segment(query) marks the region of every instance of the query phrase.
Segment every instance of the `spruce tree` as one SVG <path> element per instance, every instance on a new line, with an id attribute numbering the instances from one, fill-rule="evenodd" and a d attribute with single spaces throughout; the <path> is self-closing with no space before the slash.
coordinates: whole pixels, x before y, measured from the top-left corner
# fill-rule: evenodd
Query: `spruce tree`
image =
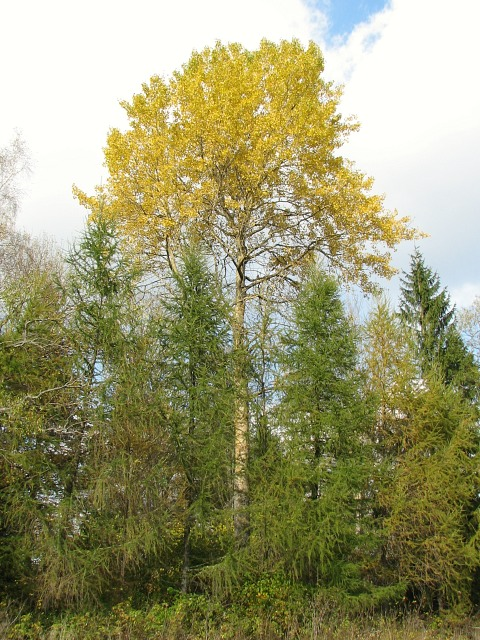
<path id="1" fill-rule="evenodd" d="M 439 275 L 426 265 L 420 252 L 417 248 L 411 258 L 410 272 L 404 274 L 401 290 L 400 315 L 415 337 L 418 351 L 418 356 L 422 374 L 426 375 L 436 368 L 445 382 L 462 389 L 465 396 L 474 399 L 479 378 L 473 355 L 467 350 L 456 324 L 455 307 L 450 304 L 450 297 L 446 289 L 441 287 Z"/>
<path id="2" fill-rule="evenodd" d="M 438 362 L 445 347 L 446 336 L 448 328 L 454 319 L 454 309 L 450 304 L 450 298 L 446 290 L 441 288 L 439 276 L 425 265 L 423 257 L 417 248 L 411 257 L 410 271 L 403 276 L 401 290 L 400 315 L 416 336 L 422 368 L 424 372 L 428 370 L 434 362 Z"/>

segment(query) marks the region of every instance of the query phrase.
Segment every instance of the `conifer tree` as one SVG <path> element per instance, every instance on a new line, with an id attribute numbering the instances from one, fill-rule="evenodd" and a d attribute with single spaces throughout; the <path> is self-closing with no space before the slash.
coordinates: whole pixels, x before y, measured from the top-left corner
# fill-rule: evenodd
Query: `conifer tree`
<path id="1" fill-rule="evenodd" d="M 43 604 L 49 599 L 52 589 L 61 590 L 64 584 L 46 585 L 43 579 L 46 565 L 52 560 L 54 548 L 60 546 L 65 550 L 75 525 L 68 516 L 72 497 L 68 487 L 76 466 L 74 452 L 77 424 L 75 412 L 77 389 L 70 359 L 70 347 L 65 330 L 65 299 L 55 280 L 55 273 L 38 270 L 11 281 L 2 293 L 3 313 L 0 341 L 0 432 L 2 451 L 1 461 L 0 500 L 0 560 L 8 589 L 17 588 L 16 596 L 26 595 L 35 597 L 37 602 Z"/>
<path id="2" fill-rule="evenodd" d="M 443 367 L 445 354 L 455 353 L 448 343 L 454 329 L 453 314 L 449 317 L 448 295 L 444 292 L 436 302 L 433 288 L 425 298 L 421 297 L 423 279 L 419 278 L 416 289 L 418 306 L 417 315 L 412 313 L 409 327 L 395 317 L 384 301 L 379 304 L 366 326 L 365 362 L 368 382 L 379 401 L 374 439 L 376 465 L 373 484 L 376 527 L 384 540 L 375 570 L 377 580 L 404 583 L 423 608 L 468 607 L 470 589 L 476 564 L 475 555 L 472 551 L 475 532 L 473 514 L 478 486 L 474 471 L 478 465 L 478 436 L 476 432 L 476 409 L 465 395 L 464 390 L 445 377 L 452 368 Z M 422 258 L 417 255 L 420 266 L 413 272 L 425 276 Z M 438 278 L 428 277 L 437 290 Z M 421 351 L 422 345 L 430 345 L 430 350 Z M 429 362 L 425 353 L 434 354 Z"/>
<path id="3" fill-rule="evenodd" d="M 358 552 L 362 539 L 360 517 L 364 509 L 362 494 L 366 480 L 368 448 L 361 439 L 370 418 L 368 404 L 362 396 L 360 381 L 356 371 L 357 358 L 355 333 L 345 315 L 336 282 L 321 272 L 314 272 L 303 286 L 294 305 L 292 326 L 283 336 L 278 389 L 280 401 L 277 411 L 277 426 L 283 450 L 283 459 L 278 459 L 267 485 L 257 487 L 255 493 L 252 542 L 258 544 L 263 556 L 262 561 L 266 567 L 270 563 L 291 577 L 324 586 L 340 586 L 347 591 L 361 582 L 361 561 Z"/>
<path id="4" fill-rule="evenodd" d="M 428 370 L 434 362 L 438 362 L 445 347 L 446 336 L 448 328 L 454 319 L 454 309 L 450 304 L 450 298 L 445 288 L 441 289 L 439 276 L 425 265 L 423 257 L 417 248 L 411 257 L 410 272 L 404 274 L 401 290 L 400 315 L 416 336 L 422 368 L 424 372 Z"/>
<path id="5" fill-rule="evenodd" d="M 66 289 L 71 306 L 70 341 L 74 346 L 72 357 L 81 389 L 78 399 L 77 415 L 79 422 L 77 449 L 79 478 L 82 475 L 83 514 L 77 517 L 79 531 L 76 553 L 85 559 L 84 575 L 91 581 L 84 599 L 114 597 L 116 592 L 129 593 L 149 578 L 146 566 L 161 557 L 172 540 L 173 504 L 170 491 L 174 491 L 172 480 L 175 472 L 168 440 L 164 397 L 158 383 L 161 374 L 159 346 L 139 297 L 141 272 L 121 248 L 114 222 L 99 214 L 88 225 L 80 242 L 67 259 L 70 267 Z"/>
<path id="6" fill-rule="evenodd" d="M 445 287 L 441 289 L 439 276 L 426 265 L 420 252 L 417 248 L 411 258 L 410 270 L 402 280 L 400 310 L 400 315 L 416 337 L 419 360 L 423 376 L 427 374 L 437 367 L 444 381 L 461 389 L 466 397 L 475 398 L 478 381 L 478 371 L 472 354 L 468 352 L 456 324 L 455 307 L 450 305 L 450 297 Z"/>
<path id="7" fill-rule="evenodd" d="M 376 584 L 397 585 L 400 590 L 406 590 L 406 585 L 397 569 L 397 561 L 389 551 L 389 539 L 386 532 L 385 519 L 390 515 L 390 508 L 386 503 L 384 498 L 390 496 L 392 491 L 392 478 L 400 458 L 405 453 L 406 445 L 405 435 L 410 417 L 409 407 L 411 398 L 417 388 L 416 381 L 420 375 L 411 333 L 393 310 L 387 299 L 381 297 L 376 302 L 363 327 L 362 362 L 364 369 L 367 392 L 375 399 L 375 417 L 372 428 L 368 434 L 368 438 L 373 450 L 373 462 L 370 473 L 369 494 L 371 505 L 370 517 L 373 543 L 371 547 L 371 559 L 369 567 L 369 575 Z"/>
<path id="8" fill-rule="evenodd" d="M 475 544 L 477 524 L 472 516 L 480 488 L 478 477 L 479 444 L 476 411 L 452 386 L 448 387 L 432 373 L 424 382 L 424 386 L 411 395 L 410 401 L 399 408 L 408 418 L 405 422 L 403 435 L 404 449 L 397 458 L 391 477 L 391 482 L 386 484 L 382 499 L 388 514 L 385 523 L 388 540 L 388 559 L 397 566 L 399 579 L 406 581 L 423 608 L 455 608 L 464 615 L 470 607 L 470 590 L 474 574 L 480 564 Z"/>
<path id="9" fill-rule="evenodd" d="M 233 429 L 232 419 L 231 358 L 228 353 L 231 349 L 231 339 L 228 324 L 228 309 L 220 288 L 209 268 L 207 260 L 200 247 L 194 244 L 184 250 L 178 273 L 174 275 L 170 296 L 163 301 L 164 317 L 161 335 L 165 345 L 165 374 L 164 385 L 171 413 L 169 428 L 178 471 L 181 477 L 181 498 L 184 502 L 183 517 L 181 587 L 183 592 L 188 591 L 191 579 L 195 574 L 195 564 L 202 565 L 216 560 L 215 553 L 220 553 L 219 535 L 212 536 L 212 530 L 230 529 L 227 508 L 232 498 Z"/>

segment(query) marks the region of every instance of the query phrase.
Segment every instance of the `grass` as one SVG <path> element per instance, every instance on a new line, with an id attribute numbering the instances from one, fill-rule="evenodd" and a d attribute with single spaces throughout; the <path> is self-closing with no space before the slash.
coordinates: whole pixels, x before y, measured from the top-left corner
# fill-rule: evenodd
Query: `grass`
<path id="1" fill-rule="evenodd" d="M 465 620 L 454 624 L 438 617 L 423 617 L 417 614 L 411 614 L 400 618 L 377 615 L 362 615 L 342 618 L 312 607 L 300 617 L 285 618 L 281 625 L 277 616 L 263 612 L 255 614 L 234 608 L 224 609 L 204 599 L 197 602 L 195 597 L 186 602 L 181 600 L 173 605 L 157 604 L 143 610 L 134 609 L 129 602 L 121 603 L 109 610 L 71 614 L 55 617 L 42 614 L 22 613 L 12 604 L 2 604 L 0 610 L 0 639 L 5 640 L 476 640 L 480 639 L 480 620 Z"/>

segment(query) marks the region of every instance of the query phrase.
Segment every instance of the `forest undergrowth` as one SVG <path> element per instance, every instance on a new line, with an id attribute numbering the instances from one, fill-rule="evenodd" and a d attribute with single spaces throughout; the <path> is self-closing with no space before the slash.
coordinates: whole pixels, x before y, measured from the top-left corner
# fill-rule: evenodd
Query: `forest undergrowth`
<path id="1" fill-rule="evenodd" d="M 283 617 L 274 611 L 259 610 L 254 612 L 245 608 L 233 606 L 226 608 L 202 596 L 181 596 L 172 604 L 165 603 L 155 604 L 148 608 L 136 609 L 129 601 L 123 602 L 108 610 L 61 615 L 23 613 L 12 604 L 2 603 L 0 610 L 0 637 L 5 640 L 253 640 L 477 640 L 480 636 L 480 620 L 478 616 L 469 620 L 459 620 L 444 618 L 434 615 L 422 615 L 418 612 L 363 613 L 352 615 L 340 610 L 330 612 L 326 606 L 313 602 L 304 602 L 305 608 L 294 615 Z"/>

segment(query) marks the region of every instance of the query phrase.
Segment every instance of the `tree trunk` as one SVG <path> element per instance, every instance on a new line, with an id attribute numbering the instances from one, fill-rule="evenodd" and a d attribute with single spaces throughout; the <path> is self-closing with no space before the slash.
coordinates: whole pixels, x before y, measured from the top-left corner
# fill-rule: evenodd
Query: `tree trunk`
<path id="1" fill-rule="evenodd" d="M 183 545 L 183 561 L 182 568 L 181 589 L 182 593 L 187 593 L 189 589 L 189 583 L 191 563 L 190 542 L 191 531 L 194 524 L 194 519 L 192 515 L 192 507 L 197 497 L 195 487 L 195 470 L 197 466 L 196 462 L 193 457 L 193 440 L 195 435 L 197 419 L 196 414 L 196 399 L 197 379 L 196 370 L 199 365 L 200 359 L 197 355 L 195 348 L 190 348 L 188 357 L 189 377 L 189 424 L 188 426 L 189 460 L 186 464 L 185 472 L 187 484 L 186 491 L 186 501 L 187 513 L 184 526 Z"/>
<path id="2" fill-rule="evenodd" d="M 249 454 L 249 417 L 248 396 L 247 349 L 245 329 L 246 290 L 245 275 L 245 252 L 240 252 L 237 262 L 235 303 L 233 327 L 233 342 L 235 355 L 234 372 L 235 401 L 234 412 L 234 432 L 235 436 L 234 451 L 234 491 L 233 496 L 234 518 L 234 530 L 236 542 L 238 546 L 244 545 L 248 539 L 249 520 L 248 511 L 248 488 L 247 465 Z"/>
<path id="3" fill-rule="evenodd" d="M 181 588 L 181 592 L 185 594 L 187 593 L 189 589 L 191 561 L 190 556 L 190 538 L 192 526 L 192 517 L 190 512 L 186 515 L 186 520 L 184 525 L 183 540 L 183 560 L 182 565 Z M 189 497 L 187 500 L 189 510 L 191 506 L 191 500 Z"/>

